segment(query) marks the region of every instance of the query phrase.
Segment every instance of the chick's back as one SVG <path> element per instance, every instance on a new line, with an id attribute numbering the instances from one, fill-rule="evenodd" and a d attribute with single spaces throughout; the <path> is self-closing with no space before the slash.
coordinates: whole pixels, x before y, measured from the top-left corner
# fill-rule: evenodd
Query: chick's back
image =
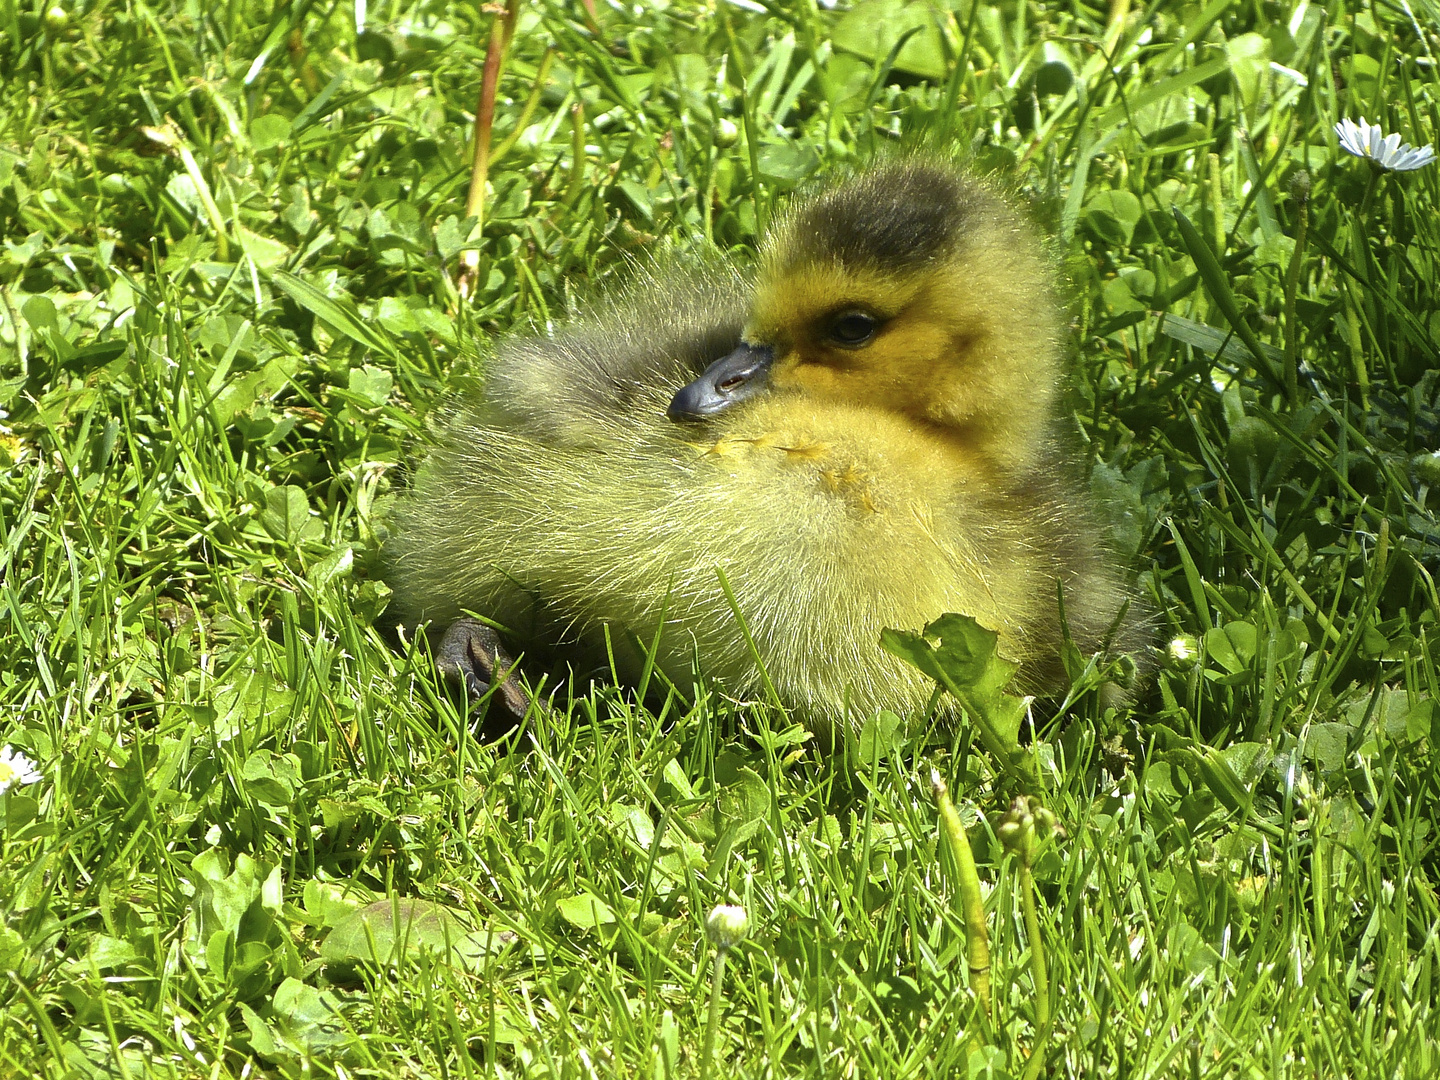
<path id="1" fill-rule="evenodd" d="M 670 266 L 639 276 L 620 294 L 594 301 L 551 335 L 505 339 L 485 366 L 482 388 L 448 402 L 418 468 L 391 515 L 386 555 L 398 619 L 403 625 L 443 627 L 470 610 L 510 628 L 524 642 L 582 636 L 593 617 L 624 624 L 627 613 L 647 608 L 668 558 L 656 548 L 672 530 L 678 495 L 695 484 L 688 470 L 696 455 L 664 413 L 673 392 L 738 343 L 746 309 L 746 286 L 731 266 L 711 264 L 688 272 Z"/>

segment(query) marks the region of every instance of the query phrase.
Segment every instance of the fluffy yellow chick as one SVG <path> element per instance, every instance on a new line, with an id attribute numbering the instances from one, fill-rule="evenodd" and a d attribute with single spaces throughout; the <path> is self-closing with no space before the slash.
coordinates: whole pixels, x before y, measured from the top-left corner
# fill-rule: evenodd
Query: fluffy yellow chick
<path id="1" fill-rule="evenodd" d="M 817 731 L 862 720 L 882 708 L 910 715 L 925 707 L 934 685 L 878 645 L 884 627 L 916 630 L 946 611 L 967 614 L 999 634 L 1001 653 L 1020 663 L 1021 689 L 1042 694 L 1061 689 L 1059 593 L 1062 589 L 1069 632 L 1082 654 L 1135 643 L 1125 577 L 1098 545 L 1095 519 L 1054 439 L 1054 402 L 1062 370 L 1061 328 L 1043 250 L 1013 209 L 984 186 L 946 163 L 919 159 L 881 165 L 794 205 L 767 235 L 752 285 L 724 266 L 646 280 L 550 337 L 512 340 L 493 358 L 480 396 L 459 403 L 394 514 L 389 565 L 402 621 L 447 627 L 439 658 L 480 690 L 507 660 L 496 637 L 463 614 L 471 611 L 501 624 L 513 645 L 571 643 L 603 659 L 608 643 L 623 668 L 639 669 L 639 641 L 678 685 L 687 686 L 694 664 L 736 696 L 756 696 L 764 685 L 756 655 L 781 702 Z M 507 707 L 523 709 L 523 697 L 507 682 Z"/>

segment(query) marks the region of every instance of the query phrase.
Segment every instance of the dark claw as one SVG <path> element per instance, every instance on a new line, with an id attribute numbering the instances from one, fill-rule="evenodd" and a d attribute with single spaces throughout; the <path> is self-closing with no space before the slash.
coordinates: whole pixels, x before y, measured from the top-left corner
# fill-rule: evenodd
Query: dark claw
<path id="1" fill-rule="evenodd" d="M 436 666 L 446 678 L 464 686 L 468 696 L 476 700 L 490 691 L 498 670 L 501 680 L 494 700 L 517 721 L 526 715 L 530 701 L 515 679 L 516 664 L 504 649 L 494 629 L 472 618 L 461 618 L 450 624 L 444 633 L 435 652 Z"/>

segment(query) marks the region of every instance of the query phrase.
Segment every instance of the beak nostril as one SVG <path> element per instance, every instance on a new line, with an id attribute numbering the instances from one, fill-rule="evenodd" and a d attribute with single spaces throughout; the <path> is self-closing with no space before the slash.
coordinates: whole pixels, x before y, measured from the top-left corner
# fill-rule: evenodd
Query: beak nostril
<path id="1" fill-rule="evenodd" d="M 717 389 L 723 392 L 729 392 L 742 385 L 746 380 L 742 377 L 736 376 L 727 379 L 717 384 Z"/>

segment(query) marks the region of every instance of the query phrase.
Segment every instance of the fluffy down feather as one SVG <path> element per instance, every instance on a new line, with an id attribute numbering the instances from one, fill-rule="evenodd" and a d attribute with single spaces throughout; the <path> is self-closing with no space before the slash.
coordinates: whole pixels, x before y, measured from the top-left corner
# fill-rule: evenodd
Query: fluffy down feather
<path id="1" fill-rule="evenodd" d="M 1050 403 L 1059 378 L 1058 323 L 1041 250 L 1003 200 L 951 167 L 923 161 L 881 167 L 802 203 L 772 232 L 753 286 L 724 266 L 646 277 L 549 337 L 511 339 L 493 356 L 482 393 L 458 403 L 394 514 L 388 554 L 401 620 L 444 627 L 468 609 L 504 625 L 517 645 L 569 643 L 600 655 L 606 624 L 614 642 L 658 640 L 657 662 L 683 687 L 695 662 L 734 694 L 757 696 L 764 684 L 719 579 L 727 578 L 769 679 L 784 704 L 821 731 L 887 707 L 904 715 L 924 708 L 933 685 L 877 645 L 883 627 L 917 629 L 946 611 L 966 612 L 1001 635 L 1001 651 L 1019 662 L 1025 690 L 1051 692 L 1060 682 L 1057 585 L 1063 592 L 1070 633 L 1082 652 L 1100 650 L 1130 595 L 1121 573 L 1096 544 L 1096 521 L 1055 444 Z M 677 424 L 665 415 L 675 393 L 743 339 L 776 355 L 767 390 L 703 423 Z M 816 327 L 857 306 L 880 313 L 875 342 L 837 350 Z M 884 196 L 891 203 L 868 261 L 864 212 Z M 905 251 L 903 210 L 910 202 L 923 206 L 916 251 Z M 1120 628 L 1119 647 L 1135 644 L 1135 618 Z"/>

